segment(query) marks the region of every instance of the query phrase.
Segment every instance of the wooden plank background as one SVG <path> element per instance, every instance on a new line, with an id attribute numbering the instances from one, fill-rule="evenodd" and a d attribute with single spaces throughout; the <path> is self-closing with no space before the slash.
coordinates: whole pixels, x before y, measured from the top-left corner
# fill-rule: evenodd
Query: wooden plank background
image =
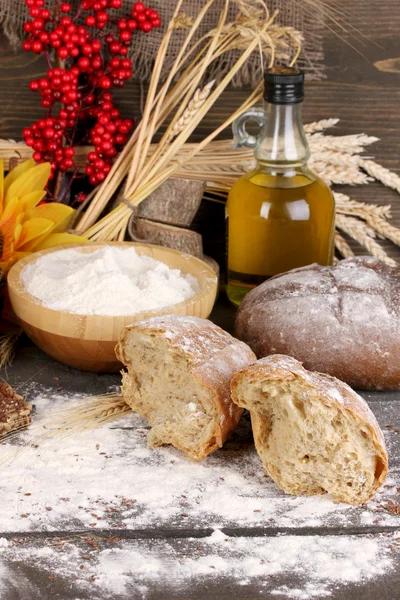
<path id="1" fill-rule="evenodd" d="M 400 139 L 400 6 L 399 0 L 353 0 L 348 7 L 340 0 L 345 20 L 355 26 L 347 25 L 347 32 L 336 28 L 327 28 L 324 43 L 326 70 L 326 79 L 319 82 L 308 82 L 306 89 L 306 101 L 304 107 L 304 118 L 305 122 L 331 117 L 341 118 L 336 130 L 336 134 L 363 133 L 381 138 L 369 151 L 382 165 L 399 173 Z M 14 52 L 2 38 L 3 49 L 0 59 L 0 138 L 21 139 L 21 130 L 43 114 L 37 96 L 28 90 L 29 80 L 44 73 L 47 67 L 41 60 L 21 51 Z M 224 212 L 223 205 L 204 203 L 193 226 L 204 235 L 206 252 L 223 262 L 224 246 Z M 353 199 L 392 205 L 393 223 L 400 226 L 400 198 L 398 194 L 382 185 L 376 183 L 352 188 L 341 186 L 336 189 L 349 194 Z M 198 129 L 194 139 L 198 139 L 213 128 L 242 101 L 250 90 L 228 89 Z M 140 110 L 140 91 L 137 83 L 131 82 L 122 90 L 117 92 L 117 104 L 125 116 L 138 115 Z M 400 261 L 400 249 L 387 242 L 381 242 L 389 254 Z M 230 136 L 230 131 L 225 131 L 225 137 Z"/>

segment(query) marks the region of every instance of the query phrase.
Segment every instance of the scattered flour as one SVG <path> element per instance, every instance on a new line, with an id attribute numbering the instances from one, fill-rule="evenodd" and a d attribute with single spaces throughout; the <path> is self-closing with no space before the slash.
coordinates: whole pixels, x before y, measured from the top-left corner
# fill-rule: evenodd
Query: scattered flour
<path id="1" fill-rule="evenodd" d="M 90 253 L 82 253 L 74 249 L 67 249 L 45 255 L 27 266 L 21 274 L 21 281 L 29 293 L 38 299 L 48 308 L 77 314 L 92 315 L 132 315 L 138 312 L 155 310 L 180 303 L 194 296 L 200 289 L 197 279 L 189 274 L 182 274 L 179 270 L 169 268 L 166 264 L 146 256 L 137 254 L 134 249 L 109 246 Z"/>
<path id="2" fill-rule="evenodd" d="M 210 536 L 203 538 L 186 538 L 174 543 L 169 540 L 115 540 L 108 544 L 96 539 L 73 544 L 68 541 L 49 541 L 47 546 L 40 548 L 36 542 L 25 542 L 17 539 L 10 543 L 6 561 L 0 562 L 0 590 L 7 585 L 7 577 L 13 577 L 13 564 L 26 560 L 51 578 L 63 578 L 76 593 L 91 591 L 87 598 L 98 598 L 100 590 L 103 598 L 126 597 L 132 599 L 161 597 L 190 598 L 190 593 L 206 583 L 209 596 L 215 597 L 222 588 L 228 598 L 236 588 L 235 597 L 239 597 L 237 590 L 239 585 L 244 591 L 248 587 L 262 597 L 303 600 L 329 597 L 342 585 L 353 587 L 359 594 L 361 582 L 366 584 L 390 573 L 394 567 L 393 549 L 400 539 L 393 536 L 288 536 L 262 538 L 230 537 L 217 530 Z M 350 591 L 348 597 L 353 597 Z"/>
<path id="3" fill-rule="evenodd" d="M 192 462 L 173 448 L 147 449 L 147 425 L 134 413 L 98 430 L 51 439 L 41 436 L 32 428 L 23 435 L 20 442 L 10 440 L 0 448 L 2 467 L 2 509 L 0 513 L 0 531 L 11 539 L 0 538 L 0 594 L 18 580 L 18 564 L 27 561 L 43 574 L 67 581 L 78 599 L 97 598 L 101 592 L 110 598 L 125 596 L 134 599 L 154 598 L 154 590 L 179 590 L 179 594 L 170 593 L 169 597 L 190 598 L 189 591 L 206 584 L 216 595 L 222 580 L 231 589 L 250 586 L 262 595 L 270 594 L 282 599 L 328 598 L 340 586 L 360 585 L 389 573 L 395 568 L 398 552 L 392 552 L 393 545 L 400 549 L 400 540 L 394 534 L 373 536 L 331 535 L 297 535 L 297 527 L 352 527 L 362 524 L 399 525 L 399 518 L 381 507 L 396 496 L 399 484 L 393 478 L 366 508 L 334 503 L 329 496 L 297 497 L 284 495 L 266 475 L 252 445 L 249 424 L 245 419 L 225 447 L 201 462 Z M 106 541 L 99 530 L 112 529 L 112 535 L 118 536 L 122 530 L 173 529 L 178 532 L 193 527 L 200 538 L 160 539 L 133 539 Z M 51 396 L 43 393 L 30 398 L 37 412 L 59 410 L 65 403 L 82 402 L 82 397 Z M 62 532 L 66 530 L 93 532 L 93 539 L 36 541 L 28 536 L 34 531 Z M 265 537 L 254 537 L 244 529 L 264 527 Z M 281 536 L 270 535 L 276 527 L 281 528 Z M 238 527 L 244 528 L 240 537 L 233 537 Z M 37 589 L 27 599 L 41 597 Z M 14 459 L 11 465 L 6 462 L 12 454 Z"/>

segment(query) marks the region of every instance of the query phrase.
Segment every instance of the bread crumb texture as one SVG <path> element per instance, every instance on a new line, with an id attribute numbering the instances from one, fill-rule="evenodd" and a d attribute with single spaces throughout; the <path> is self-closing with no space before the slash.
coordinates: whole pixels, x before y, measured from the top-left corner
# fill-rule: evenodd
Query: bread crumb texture
<path id="1" fill-rule="evenodd" d="M 281 488 L 289 494 L 306 495 L 329 493 L 338 501 L 356 504 L 363 503 L 370 499 L 386 478 L 388 467 L 388 458 L 383 436 L 375 417 L 365 401 L 348 386 L 335 378 L 323 374 L 309 372 L 296 360 L 288 356 L 274 355 L 260 360 L 238 373 L 232 380 L 232 399 L 241 407 L 250 411 L 256 449 L 268 473 Z"/>
<path id="2" fill-rule="evenodd" d="M 127 372 L 123 374 L 123 397 L 135 412 L 145 417 L 152 426 L 148 439 L 150 446 L 170 444 L 183 451 L 193 460 L 200 460 L 223 445 L 228 435 L 236 426 L 243 410 L 233 403 L 230 396 L 230 380 L 235 373 L 256 360 L 255 356 L 248 346 L 240 342 L 208 320 L 192 317 L 169 315 L 145 320 L 125 328 L 116 350 L 117 355 L 127 368 Z"/>

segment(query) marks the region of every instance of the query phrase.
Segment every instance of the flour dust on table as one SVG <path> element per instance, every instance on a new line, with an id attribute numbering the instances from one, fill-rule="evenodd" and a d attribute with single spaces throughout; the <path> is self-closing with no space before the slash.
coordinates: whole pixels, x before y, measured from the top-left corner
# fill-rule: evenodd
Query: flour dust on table
<path id="1" fill-rule="evenodd" d="M 400 538 L 395 536 L 372 536 L 361 539 L 357 536 L 295 536 L 256 538 L 227 536 L 220 530 L 215 530 L 212 534 L 202 538 L 187 538 L 172 542 L 168 540 L 132 540 L 88 538 L 73 543 L 69 540 L 53 539 L 42 545 L 36 541 L 17 538 L 13 540 L 0 539 L 0 594 L 8 589 L 21 562 L 32 562 L 41 573 L 59 585 L 60 579 L 79 600 L 103 597 L 109 599 L 126 597 L 134 600 L 158 597 L 190 600 L 203 598 L 206 582 L 208 597 L 216 598 L 218 592 L 236 589 L 257 591 L 257 596 L 281 599 L 307 600 L 333 597 L 341 585 L 353 590 L 363 584 L 372 585 L 394 569 L 393 551 L 399 546 Z M 32 579 L 27 583 L 28 591 L 24 597 L 28 600 L 41 596 Z M 292 584 L 283 583 L 289 576 Z"/>
<path id="2" fill-rule="evenodd" d="M 159 309 L 178 304 L 193 297 L 200 289 L 197 279 L 189 274 L 183 274 L 180 270 L 171 268 L 164 263 L 147 256 L 138 254 L 133 248 L 127 248 L 108 246 L 90 253 L 83 253 L 73 249 L 62 250 L 45 255 L 25 267 L 20 276 L 25 289 L 45 306 L 51 309 L 77 314 L 110 316 L 131 315 L 139 312 Z"/>
<path id="3" fill-rule="evenodd" d="M 152 449 L 147 448 L 147 427 L 143 419 L 133 414 L 98 430 L 71 435 L 60 433 L 59 440 L 41 438 L 35 429 L 29 430 L 18 440 L 6 441 L 1 449 L 0 461 L 14 457 L 2 474 L 2 510 L 0 514 L 0 530 L 7 539 L 0 546 L 0 585 L 7 586 L 17 565 L 28 558 L 40 572 L 70 583 L 80 599 L 97 597 L 95 590 L 107 591 L 109 599 L 125 593 L 131 598 L 147 598 L 149 589 L 153 590 L 167 581 L 171 589 L 190 589 L 191 595 L 206 580 L 211 585 L 225 579 L 238 586 L 255 586 L 284 598 L 318 598 L 331 595 L 336 587 L 375 580 L 394 569 L 399 543 L 395 533 L 369 536 L 334 535 L 336 528 L 349 528 L 366 524 L 391 527 L 399 525 L 399 516 L 387 508 L 395 504 L 399 485 L 398 474 L 394 472 L 374 500 L 360 507 L 334 503 L 329 496 L 297 497 L 284 495 L 265 473 L 253 446 L 249 420 L 245 418 L 224 447 L 200 463 L 194 463 L 177 450 L 167 447 Z M 38 415 L 82 401 L 82 396 L 55 395 L 35 386 L 31 399 Z M 156 532 L 160 530 L 173 530 L 175 540 L 162 539 Z M 32 539 L 32 532 L 57 536 L 44 541 Z M 263 537 L 252 537 L 255 526 L 263 528 Z M 187 538 L 184 532 L 191 528 L 199 538 Z M 298 527 L 309 527 L 309 533 L 299 534 Z M 287 572 L 295 583 L 287 588 Z M 277 526 L 284 535 L 272 537 Z M 387 430 L 387 442 L 397 433 Z M 68 540 L 62 538 L 65 530 L 70 532 Z M 151 529 L 153 539 L 145 539 Z M 187 598 L 184 593 L 173 597 Z"/>

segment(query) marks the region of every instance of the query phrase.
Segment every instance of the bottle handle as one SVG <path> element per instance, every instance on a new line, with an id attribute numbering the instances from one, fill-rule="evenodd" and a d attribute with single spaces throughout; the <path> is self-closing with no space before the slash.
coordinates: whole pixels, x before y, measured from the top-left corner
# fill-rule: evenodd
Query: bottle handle
<path id="1" fill-rule="evenodd" d="M 252 107 L 235 120 L 232 125 L 233 137 L 233 147 L 238 148 L 242 147 L 255 148 L 258 138 L 248 133 L 246 129 L 246 123 L 249 121 L 254 121 L 261 127 L 264 125 L 265 117 L 264 109 L 260 107 Z"/>

